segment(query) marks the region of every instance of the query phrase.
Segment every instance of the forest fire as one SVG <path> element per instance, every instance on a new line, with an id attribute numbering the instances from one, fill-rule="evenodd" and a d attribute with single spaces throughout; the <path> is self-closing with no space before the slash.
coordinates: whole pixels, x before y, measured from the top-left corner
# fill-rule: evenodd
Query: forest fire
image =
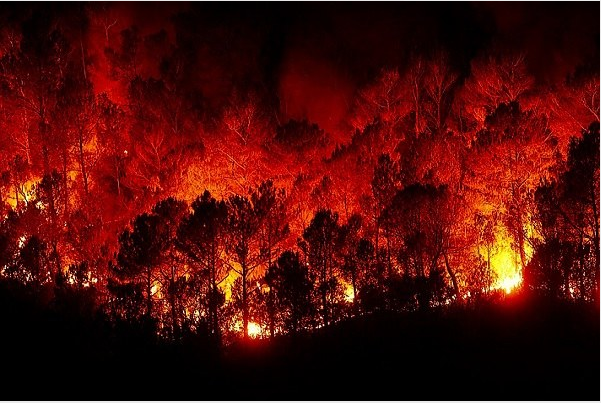
<path id="1" fill-rule="evenodd" d="M 598 314 L 600 294 L 599 87 L 599 4 L 473 3 L 426 4 L 397 2 L 299 3 L 125 3 L 21 3 L 0 4 L 0 324 L 0 353 L 5 371 L 31 385 L 55 371 L 58 379 L 38 390 L 61 390 L 65 372 L 51 369 L 69 353 L 70 383 L 142 387 L 132 377 L 142 378 L 150 390 L 171 393 L 191 385 L 198 394 L 213 389 L 248 397 L 251 390 L 270 400 L 277 390 L 314 392 L 340 378 L 354 389 L 414 388 L 427 400 L 426 392 L 452 393 L 486 385 L 479 399 L 515 389 L 504 385 L 507 374 L 529 385 L 562 386 L 566 371 L 575 377 L 576 391 L 590 375 L 598 382 L 598 370 L 584 370 L 598 343 L 588 311 Z M 8 353 L 17 357 L 11 365 L 3 361 Z"/>
<path id="2" fill-rule="evenodd" d="M 566 13 L 557 11 L 557 22 L 522 41 L 532 21 L 509 18 L 510 5 L 464 4 L 450 12 L 383 4 L 366 13 L 367 5 L 349 5 L 346 13 L 300 5 L 298 16 L 278 7 L 267 10 L 256 4 L 222 12 L 204 4 L 153 5 L 82 3 L 77 6 L 25 5 L 0 7 L 0 281 L 31 289 L 52 307 L 68 306 L 52 299 L 68 298 L 111 322 L 153 330 L 153 338 L 176 343 L 201 335 L 221 346 L 239 338 L 269 338 L 315 332 L 382 313 L 407 314 L 451 310 L 486 300 L 508 302 L 517 291 L 562 300 L 589 303 L 599 301 L 599 101 L 598 28 L 574 18 L 563 41 L 543 41 L 545 34 L 563 36 L 556 28 Z"/>

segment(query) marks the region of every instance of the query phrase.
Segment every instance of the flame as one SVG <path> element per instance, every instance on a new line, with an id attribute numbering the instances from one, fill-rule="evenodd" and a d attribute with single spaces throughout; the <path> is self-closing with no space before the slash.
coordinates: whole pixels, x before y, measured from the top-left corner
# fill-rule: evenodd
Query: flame
<path id="1" fill-rule="evenodd" d="M 505 294 L 509 294 L 520 286 L 522 282 L 522 277 L 520 273 L 515 274 L 515 275 L 499 279 L 493 287 L 504 290 Z"/>
<path id="2" fill-rule="evenodd" d="M 512 249 L 509 241 L 504 238 L 501 242 L 497 243 L 498 252 L 491 257 L 491 266 L 497 277 L 496 281 L 490 288 L 494 290 L 502 289 L 508 294 L 521 284 L 522 278 L 521 273 L 521 269 L 518 256 Z"/>
<path id="3" fill-rule="evenodd" d="M 19 204 L 24 202 L 26 206 L 34 197 L 36 185 L 40 182 L 41 179 L 36 177 L 26 181 L 21 185 L 19 187 Z M 14 188 L 11 188 L 7 190 L 5 197 L 6 201 L 14 211 L 17 207 L 17 200 L 16 200 Z"/>
<path id="4" fill-rule="evenodd" d="M 490 290 L 503 290 L 507 295 L 519 288 L 522 283 L 522 267 L 518 251 L 514 250 L 510 237 L 505 228 L 500 227 L 495 234 L 495 244 L 490 259 L 491 270 L 496 274 L 496 281 L 490 286 Z M 527 248 L 526 253 L 527 257 L 531 255 L 531 250 Z M 481 256 L 486 259 L 485 253 L 482 251 Z"/>
<path id="5" fill-rule="evenodd" d="M 249 322 L 247 328 L 249 337 L 253 338 L 257 338 L 261 333 L 261 328 L 257 323 L 253 322 Z"/>
<path id="6" fill-rule="evenodd" d="M 344 300 L 349 303 L 353 302 L 355 298 L 355 296 L 352 284 L 347 282 L 343 280 L 341 280 L 341 282 L 344 288 Z"/>
<path id="7" fill-rule="evenodd" d="M 151 289 L 151 296 L 155 297 L 156 298 L 161 299 L 163 298 L 163 294 L 161 288 L 161 284 L 157 281 L 156 281 L 152 284 Z"/>

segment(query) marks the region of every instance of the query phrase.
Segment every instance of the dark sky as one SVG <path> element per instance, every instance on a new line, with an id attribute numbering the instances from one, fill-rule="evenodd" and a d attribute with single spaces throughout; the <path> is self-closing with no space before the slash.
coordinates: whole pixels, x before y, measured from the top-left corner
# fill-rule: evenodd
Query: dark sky
<path id="1" fill-rule="evenodd" d="M 232 87 L 259 86 L 278 98 L 285 116 L 297 118 L 306 117 L 333 131 L 348 111 L 355 90 L 373 79 L 382 67 L 405 67 L 412 54 L 427 55 L 436 49 L 448 50 L 456 71 L 464 76 L 468 74 L 470 60 L 490 50 L 497 54 L 509 51 L 519 51 L 525 54 L 529 69 L 539 84 L 557 83 L 578 66 L 588 62 L 599 70 L 599 2 L 489 2 L 483 3 L 449 2 L 200 2 L 185 3 L 165 2 L 112 2 L 108 3 L 3 3 L 0 7 L 7 20 L 25 18 L 31 9 L 60 16 L 68 24 L 80 24 L 78 13 L 83 21 L 86 7 L 107 10 L 108 19 L 115 19 L 118 23 L 110 29 L 115 39 L 121 30 L 135 25 L 142 36 L 165 30 L 172 43 L 188 43 L 197 63 L 190 68 L 190 73 L 206 97 L 218 105 L 231 93 Z M 104 40 L 97 21 L 88 23 L 90 49 L 103 53 Z"/>
<path id="2" fill-rule="evenodd" d="M 190 6 L 208 22 L 228 28 L 235 34 L 258 39 L 268 68 L 277 69 L 286 59 L 290 52 L 301 51 L 347 69 L 356 80 L 363 80 L 383 65 L 403 65 L 409 52 L 426 53 L 437 46 L 449 50 L 458 66 L 467 67 L 470 59 L 492 45 L 526 52 L 535 74 L 541 78 L 550 78 L 571 67 L 599 47 L 599 2 L 498 2 L 476 3 L 450 2 L 282 2 L 244 3 L 195 3 Z"/>
<path id="3" fill-rule="evenodd" d="M 382 67 L 399 66 L 402 70 L 412 54 L 427 54 L 435 49 L 447 50 L 456 69 L 464 75 L 469 74 L 470 60 L 492 49 L 495 53 L 514 51 L 524 52 L 530 70 L 540 84 L 560 81 L 577 66 L 591 60 L 598 70 L 599 50 L 599 3 L 549 2 L 506 3 L 404 2 L 315 2 L 245 3 L 193 3 L 188 11 L 207 24 L 229 31 L 234 48 L 252 49 L 249 55 L 250 60 L 232 64 L 243 69 L 257 61 L 260 81 L 279 94 L 283 109 L 292 117 L 306 116 L 328 129 L 334 129 L 338 120 L 346 113 L 354 91 L 363 84 L 372 80 Z"/>

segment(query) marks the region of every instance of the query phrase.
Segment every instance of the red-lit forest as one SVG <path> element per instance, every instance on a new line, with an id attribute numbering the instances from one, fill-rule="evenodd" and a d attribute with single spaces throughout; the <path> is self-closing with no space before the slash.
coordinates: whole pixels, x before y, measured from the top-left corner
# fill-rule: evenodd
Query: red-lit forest
<path id="1" fill-rule="evenodd" d="M 555 24 L 525 27 L 507 15 L 530 15 L 528 10 L 479 5 L 442 6 L 438 16 L 420 20 L 414 36 L 427 31 L 426 21 L 446 26 L 423 38 L 411 38 L 411 18 L 402 38 L 383 28 L 369 37 L 374 19 L 359 24 L 360 6 L 304 6 L 295 20 L 283 5 L 237 5 L 93 3 L 3 4 L 0 8 L 0 290 L 45 312 L 104 323 L 103 333 L 168 345 L 230 346 L 322 332 L 383 314 L 411 318 L 501 304 L 519 295 L 537 296 L 560 306 L 599 307 L 599 26 L 578 20 L 585 14 L 598 15 L 598 6 L 555 8 Z M 464 32 L 453 39 L 443 32 L 462 29 L 447 19 L 471 11 L 470 18 L 498 14 L 497 31 Z M 556 32 L 563 22 L 565 36 L 511 42 L 505 30 Z M 431 13 L 414 5 L 400 11 L 398 16 Z M 15 301 L 3 296 L 3 313 Z"/>

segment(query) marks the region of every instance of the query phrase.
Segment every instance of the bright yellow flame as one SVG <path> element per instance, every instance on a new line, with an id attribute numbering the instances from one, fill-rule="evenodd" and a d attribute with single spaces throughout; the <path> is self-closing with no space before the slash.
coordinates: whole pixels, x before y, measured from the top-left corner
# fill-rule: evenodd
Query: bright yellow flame
<path id="1" fill-rule="evenodd" d="M 497 289 L 503 289 L 507 295 L 519 287 L 522 282 L 522 275 L 518 273 L 512 276 L 503 278 L 498 280 L 495 285 Z"/>
<path id="2" fill-rule="evenodd" d="M 161 284 L 157 281 L 155 281 L 151 287 L 151 296 L 153 296 L 158 299 L 164 298 L 163 297 L 163 292 L 162 294 Z"/>
<path id="3" fill-rule="evenodd" d="M 261 328 L 257 323 L 253 322 L 249 322 L 247 328 L 249 337 L 254 338 L 258 337 L 261 333 Z"/>
<path id="4" fill-rule="evenodd" d="M 496 276 L 494 283 L 490 286 L 490 290 L 503 290 L 507 295 L 518 288 L 522 282 L 522 267 L 519 255 L 512 247 L 512 242 L 505 228 L 499 227 L 495 235 L 495 242 L 491 251 L 490 262 L 491 269 Z M 481 255 L 484 260 L 488 259 L 487 252 L 481 249 Z M 531 255 L 530 250 L 526 250 L 526 256 Z"/>
<path id="5" fill-rule="evenodd" d="M 491 257 L 491 266 L 497 277 L 496 281 L 491 287 L 493 290 L 502 289 L 508 294 L 521 284 L 521 275 L 520 264 L 515 252 L 511 248 L 509 241 L 503 241 L 497 244 L 498 250 L 496 254 Z"/>
<path id="6" fill-rule="evenodd" d="M 39 182 L 41 178 L 33 178 L 20 185 L 18 198 L 20 203 L 24 203 L 27 204 L 34 197 L 35 191 L 35 187 Z M 10 188 L 7 192 L 6 196 L 6 200 L 12 209 L 16 209 L 17 205 L 17 200 L 15 194 L 14 188 Z"/>
<path id="7" fill-rule="evenodd" d="M 355 297 L 355 296 L 352 284 L 348 283 L 345 283 L 344 286 L 344 290 L 345 298 L 344 296 L 345 301 L 350 303 L 354 301 Z"/>

